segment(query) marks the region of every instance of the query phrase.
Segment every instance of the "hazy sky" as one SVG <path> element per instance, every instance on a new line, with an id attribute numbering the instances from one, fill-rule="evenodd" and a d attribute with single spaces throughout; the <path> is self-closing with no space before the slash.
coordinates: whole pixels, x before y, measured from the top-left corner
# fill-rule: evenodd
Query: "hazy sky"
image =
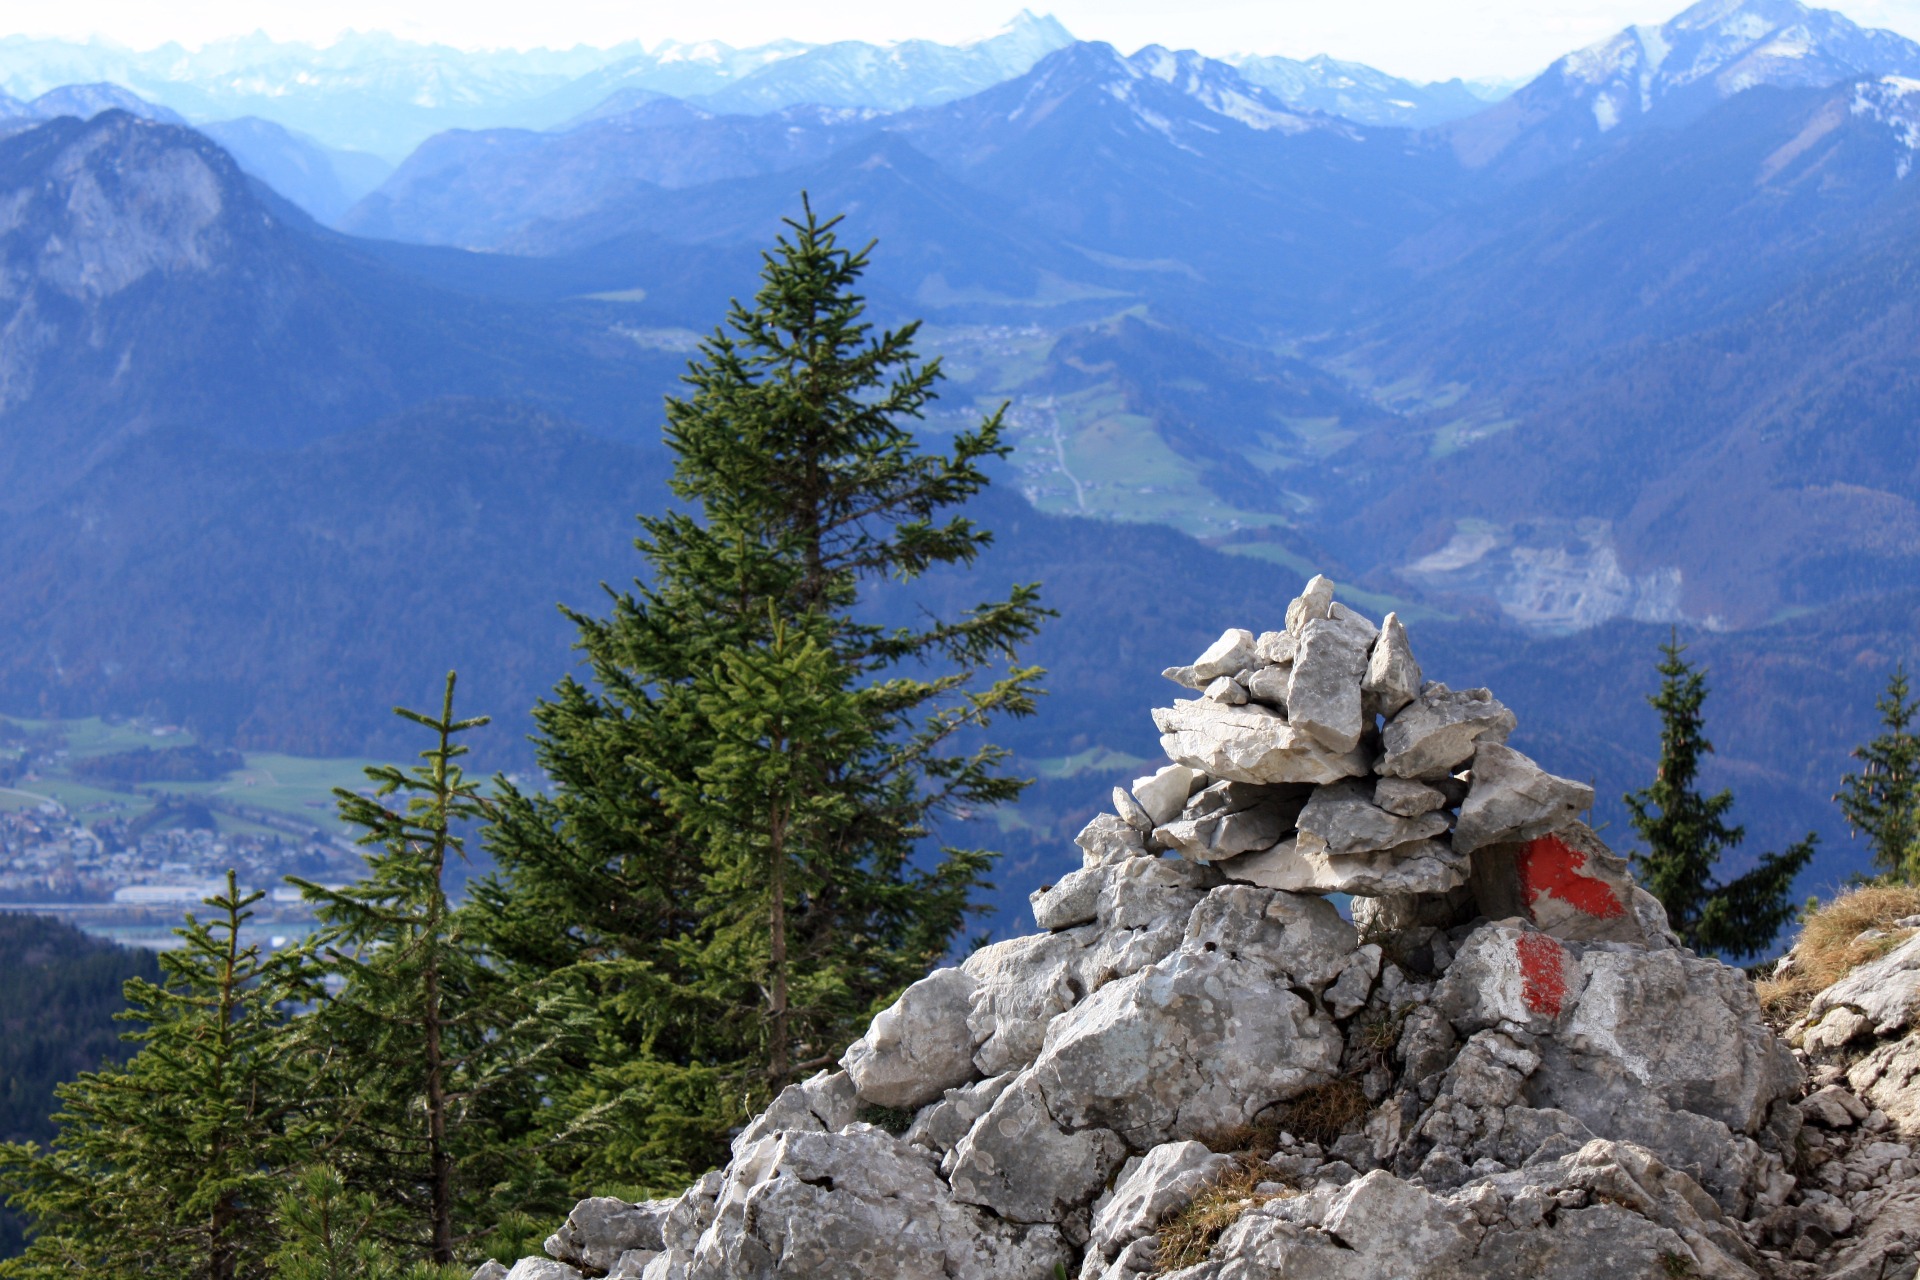
<path id="1" fill-rule="evenodd" d="M 953 0 L 923 9 L 894 0 L 818 0 L 803 6 L 787 0 L 707 0 L 699 5 L 632 0 L 305 0 L 72 0 L 53 7 L 44 0 L 0 0 L 0 27 L 9 32 L 76 37 L 98 35 L 143 47 L 175 39 L 191 44 L 262 28 L 275 37 L 325 41 L 344 29 L 380 30 L 467 47 L 608 44 L 634 39 L 719 39 L 739 46 L 787 36 L 813 41 L 853 38 L 881 41 L 920 36 L 952 41 L 989 33 L 1017 11 L 1019 0 Z M 1685 0 L 1311 0 L 1061 0 L 1035 9 L 1054 12 L 1078 37 L 1107 40 L 1128 50 L 1150 41 L 1217 54 L 1247 50 L 1301 57 L 1324 51 L 1415 78 L 1522 75 L 1632 23 L 1659 23 L 1676 13 Z M 1864 25 L 1885 26 L 1920 40 L 1920 0 L 1846 0 L 1833 6 Z"/>

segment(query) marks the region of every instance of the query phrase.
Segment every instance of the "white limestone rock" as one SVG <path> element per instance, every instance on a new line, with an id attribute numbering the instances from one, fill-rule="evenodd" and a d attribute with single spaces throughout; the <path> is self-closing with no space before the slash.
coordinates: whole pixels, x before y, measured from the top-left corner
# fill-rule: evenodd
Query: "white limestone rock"
<path id="1" fill-rule="evenodd" d="M 961 966 L 976 980 L 968 1017 L 975 1066 L 982 1076 L 996 1076 L 1025 1065 L 1038 1054 L 1047 1024 L 1085 994 L 1075 966 L 1089 941 L 1080 930 L 1014 938 L 978 949 Z"/>
<path id="2" fill-rule="evenodd" d="M 962 968 L 942 968 L 911 986 L 890 1006 L 875 1017 L 866 1034 L 849 1048 L 841 1060 L 862 1100 L 885 1108 L 915 1109 L 940 1097 L 946 1090 L 971 1081 L 975 1076 L 969 1019 L 976 980 Z"/>
<path id="3" fill-rule="evenodd" d="M 1287 634 L 1298 638 L 1302 633 L 1304 622 L 1313 619 L 1323 619 L 1329 617 L 1335 590 L 1335 584 L 1323 575 L 1316 575 L 1307 582 L 1301 594 L 1289 604 L 1285 616 Z"/>
<path id="4" fill-rule="evenodd" d="M 988 1208 L 1009 1221 L 1028 1223 L 1058 1222 L 1090 1202 L 1126 1156 L 1127 1144 L 1108 1129 L 1086 1126 L 1064 1127 L 1052 1113 L 1031 1068 L 1015 1079 L 954 1149 L 949 1178 L 955 1199 Z"/>
<path id="5" fill-rule="evenodd" d="M 625 1251 L 606 1274 L 605 1280 L 646 1280 L 647 1267 L 663 1255 L 663 1250 L 636 1249 Z"/>
<path id="6" fill-rule="evenodd" d="M 1319 838 L 1302 834 L 1264 852 L 1245 855 L 1216 864 L 1227 879 L 1297 893 L 1341 893 L 1370 896 L 1422 895 L 1443 894 L 1465 883 L 1469 873 L 1469 858 L 1440 840 L 1422 839 L 1381 851 L 1344 855 L 1332 854 Z"/>
<path id="7" fill-rule="evenodd" d="M 1243 683 L 1250 699 L 1284 713 L 1287 709 L 1287 700 L 1291 677 L 1291 666 L 1261 666 L 1247 674 Z"/>
<path id="8" fill-rule="evenodd" d="M 949 1152 L 988 1109 L 1014 1078 L 1013 1073 L 1007 1073 L 947 1091 L 942 1099 L 921 1109 L 903 1136 L 903 1141 L 943 1155 Z"/>
<path id="9" fill-rule="evenodd" d="M 1293 726 L 1280 714 L 1259 704 L 1231 707 L 1204 700 L 1184 700 L 1152 712 L 1161 734 L 1161 749 L 1172 759 L 1213 778 L 1252 783 L 1326 783 L 1366 773 L 1371 764 L 1363 750 L 1335 751 Z"/>
<path id="10" fill-rule="evenodd" d="M 582 1273 L 572 1266 L 548 1258 L 527 1257 L 519 1260 L 506 1274 L 506 1280 L 583 1280 Z"/>
<path id="11" fill-rule="evenodd" d="M 1257 661 L 1270 667 L 1284 667 L 1293 663 L 1297 650 L 1297 637 L 1287 630 L 1262 632 L 1255 643 L 1255 654 Z"/>
<path id="12" fill-rule="evenodd" d="M 1304 787 L 1270 787 L 1222 780 L 1193 795 L 1178 819 L 1154 830 L 1154 841 L 1191 861 L 1208 863 L 1273 846 L 1291 831 L 1310 790 Z"/>
<path id="13" fill-rule="evenodd" d="M 1100 896 L 1111 877 L 1110 866 L 1086 867 L 1070 873 L 1053 885 L 1044 886 L 1028 896 L 1036 924 L 1040 929 L 1053 931 L 1089 923 L 1097 918 Z"/>
<path id="14" fill-rule="evenodd" d="M 663 1228 L 674 1201 L 661 1200 L 633 1203 L 611 1197 L 594 1197 L 578 1202 L 559 1231 L 545 1241 L 545 1250 L 552 1259 L 594 1272 L 610 1271 L 623 1254 L 631 1250 L 661 1251 L 665 1248 Z"/>
<path id="15" fill-rule="evenodd" d="M 1387 723 L 1381 734 L 1384 753 L 1375 770 L 1382 776 L 1423 779 L 1448 775 L 1471 759 L 1478 741 L 1503 743 L 1516 726 L 1515 717 L 1485 689 L 1451 690 L 1441 682 L 1427 682 L 1416 697 Z"/>
<path id="16" fill-rule="evenodd" d="M 1362 705 L 1362 683 L 1367 670 L 1368 652 L 1376 633 L 1372 622 L 1335 604 L 1329 617 L 1303 621 L 1295 659 L 1290 668 L 1286 702 L 1289 722 L 1334 752 L 1354 751 L 1367 724 Z"/>
<path id="17" fill-rule="evenodd" d="M 934 1276 L 965 1280 L 994 1280 L 1007 1275 L 1043 1276 L 1073 1260 L 1067 1241 L 1053 1225 L 1022 1226 L 984 1214 L 957 1199 L 939 1178 L 931 1156 L 867 1125 L 839 1134 L 783 1134 L 763 1139 L 729 1165 L 712 1224 L 703 1235 L 686 1270 L 687 1280 L 815 1280 L 822 1277 L 858 1276 L 865 1280 L 922 1280 Z"/>
<path id="18" fill-rule="evenodd" d="M 1209 683 L 1203 692 L 1203 698 L 1229 706 L 1243 705 L 1249 700 L 1247 690 L 1243 687 L 1231 676 L 1221 676 Z"/>
<path id="19" fill-rule="evenodd" d="M 847 1071 L 822 1071 L 806 1080 L 787 1086 L 732 1142 L 735 1152 L 773 1132 L 791 1130 L 833 1132 L 855 1120 L 861 1102 Z"/>
<path id="20" fill-rule="evenodd" d="M 1358 779 L 1316 788 L 1297 817 L 1299 831 L 1319 838 L 1327 852 L 1336 856 L 1371 853 L 1397 848 L 1443 835 L 1449 827 L 1446 815 L 1432 811 L 1413 817 L 1402 817 L 1374 804 L 1375 787 Z"/>
<path id="21" fill-rule="evenodd" d="M 1055 1022 L 1031 1071 L 1052 1115 L 1068 1129 L 1108 1129 L 1123 1136 L 1129 1146 L 1142 1149 L 1169 1140 L 1194 1138 L 1248 1123 L 1264 1108 L 1332 1078 L 1339 1064 L 1343 1041 L 1333 1024 L 1292 990 L 1275 982 L 1271 970 L 1254 959 L 1183 949 L 1174 958 L 1107 985 Z"/>
<path id="22" fill-rule="evenodd" d="M 1076 836 L 1075 843 L 1082 850 L 1084 867 L 1108 865 L 1130 859 L 1152 856 L 1145 843 L 1146 836 L 1117 815 L 1101 813 L 1095 816 Z"/>
<path id="23" fill-rule="evenodd" d="M 1111 793 L 1116 816 L 1144 837 L 1149 836 L 1156 824 L 1148 812 L 1127 788 L 1115 785 Z"/>
<path id="24" fill-rule="evenodd" d="M 1389 612 L 1382 621 L 1378 637 L 1372 647 L 1362 685 L 1368 714 L 1391 718 L 1418 695 L 1422 681 L 1421 669 L 1413 654 L 1404 626 L 1395 612 Z"/>
<path id="25" fill-rule="evenodd" d="M 1849 1067 L 1847 1081 L 1860 1097 L 1883 1113 L 1900 1132 L 1920 1135 L 1920 1031 L 1877 1045 Z"/>
<path id="26" fill-rule="evenodd" d="M 1203 690 L 1220 677 L 1230 676 L 1255 664 L 1255 639 L 1249 630 L 1234 628 L 1225 632 L 1189 666 L 1168 668 L 1161 674 L 1170 680 L 1196 690 Z"/>
<path id="27" fill-rule="evenodd" d="M 1601 1138 L 1638 1142 L 1707 1186 L 1730 1208 L 1743 1204 L 1761 1156 L 1749 1137 L 1761 1131 L 1773 1103 L 1796 1094 L 1804 1077 L 1788 1048 L 1768 1029 L 1746 975 L 1719 962 L 1676 949 L 1648 949 L 1616 943 L 1564 943 L 1512 921 L 1481 926 L 1463 945 L 1435 992 L 1435 1005 L 1463 1035 L 1489 1027 L 1515 1027 L 1531 1035 L 1543 1063 L 1528 1082 L 1532 1105 L 1565 1110 Z"/>
<path id="28" fill-rule="evenodd" d="M 490 1258 L 477 1268 L 469 1280 L 504 1280 L 509 1274 L 509 1268 L 495 1259 Z"/>
<path id="29" fill-rule="evenodd" d="M 1447 806 L 1447 796 L 1441 789 L 1414 780 L 1391 777 L 1381 777 L 1376 780 L 1372 798 L 1374 804 L 1388 813 L 1405 818 L 1413 818 L 1440 810 Z"/>
<path id="30" fill-rule="evenodd" d="M 1356 929 L 1323 897 L 1279 891 L 1246 884 L 1229 884 L 1214 889 L 1191 910 L 1180 949 L 1187 954 L 1219 953 L 1230 958 L 1250 960 L 1264 966 L 1274 981 L 1319 993 L 1350 967 L 1361 949 Z"/>
<path id="31" fill-rule="evenodd" d="M 1161 768 L 1153 775 L 1133 780 L 1132 794 L 1149 816 L 1154 827 L 1167 822 L 1179 815 L 1192 791 L 1197 776 L 1196 771 L 1182 764 L 1171 764 Z"/>
<path id="32" fill-rule="evenodd" d="M 1528 757 L 1500 743 L 1477 741 L 1473 757 L 1472 785 L 1460 811 L 1453 838 L 1453 845 L 1467 853 L 1495 843 L 1528 840 L 1565 827 L 1594 802 L 1593 788 L 1587 784 L 1549 774 Z"/>
<path id="33" fill-rule="evenodd" d="M 1095 1205 L 1089 1254 L 1098 1253 L 1103 1266 L 1135 1241 L 1152 1234 L 1164 1218 L 1188 1204 L 1201 1189 L 1233 1168 L 1233 1157 L 1212 1153 L 1205 1145 L 1194 1140 L 1163 1144 L 1125 1162 L 1111 1190 Z"/>
<path id="34" fill-rule="evenodd" d="M 1816 995 L 1808 1012 L 1809 1023 L 1821 1021 L 1830 1010 L 1843 1007 L 1853 1009 L 1870 1022 L 1876 1035 L 1890 1036 L 1912 1027 L 1920 1010 L 1920 932 L 1884 956 L 1851 970 L 1846 976 Z"/>

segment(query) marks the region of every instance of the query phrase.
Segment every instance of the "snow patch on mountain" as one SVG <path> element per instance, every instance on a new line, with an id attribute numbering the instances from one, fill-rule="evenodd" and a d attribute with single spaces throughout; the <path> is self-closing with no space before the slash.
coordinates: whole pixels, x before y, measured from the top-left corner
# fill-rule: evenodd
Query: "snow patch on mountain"
<path id="1" fill-rule="evenodd" d="M 1899 150 L 1895 163 L 1896 179 L 1904 179 L 1912 172 L 1915 154 L 1920 151 L 1920 79 L 1889 75 L 1857 86 L 1850 110 L 1854 116 L 1867 118 L 1887 126 Z"/>

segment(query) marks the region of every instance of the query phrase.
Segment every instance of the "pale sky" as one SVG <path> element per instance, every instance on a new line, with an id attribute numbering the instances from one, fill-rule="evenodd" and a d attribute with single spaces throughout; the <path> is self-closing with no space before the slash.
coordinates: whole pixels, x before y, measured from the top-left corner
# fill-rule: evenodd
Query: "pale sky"
<path id="1" fill-rule="evenodd" d="M 951 42 L 989 33 L 1017 11 L 1021 0 L 953 0 L 923 9 L 894 0 L 706 0 L 698 5 L 627 0 L 436 0 L 101 0 L 0 0 L 0 32 L 77 38 L 96 35 L 145 48 L 174 39 L 189 44 L 260 29 L 277 38 L 326 42 L 345 29 L 378 30 L 465 47 L 607 45 L 627 40 L 715 39 L 746 46 L 785 36 L 806 40 L 931 38 Z M 1592 43 L 1632 23 L 1659 23 L 1685 6 L 1683 0 L 1326 0 L 1033 0 L 1036 11 L 1053 11 L 1079 38 L 1106 40 L 1128 51 L 1150 42 L 1217 54 L 1244 51 L 1302 57 L 1323 51 L 1416 79 L 1529 75 L 1566 51 Z M 1845 0 L 1834 6 L 1862 25 L 1887 27 L 1920 40 L 1920 0 Z"/>

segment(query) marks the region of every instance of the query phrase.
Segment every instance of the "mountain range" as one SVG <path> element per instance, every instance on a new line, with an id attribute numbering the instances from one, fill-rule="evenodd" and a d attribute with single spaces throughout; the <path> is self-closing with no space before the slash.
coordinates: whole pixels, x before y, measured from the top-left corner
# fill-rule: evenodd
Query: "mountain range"
<path id="1" fill-rule="evenodd" d="M 886 45 L 852 40 L 819 45 L 787 39 L 741 50 L 716 41 L 472 52 L 373 33 L 349 33 L 324 48 L 254 34 L 189 49 L 174 43 L 139 51 L 100 41 L 79 42 L 12 36 L 0 38 L 0 89 L 24 99 L 70 84 L 113 83 L 198 123 L 251 116 L 270 120 L 336 150 L 368 152 L 396 162 L 432 134 L 452 128 L 550 128 L 636 94 L 662 94 L 691 101 L 716 114 L 760 114 L 803 105 L 889 112 L 958 99 L 1025 73 L 1037 60 L 1075 41 L 1057 19 L 1022 11 L 997 34 L 958 46 L 914 39 Z M 1422 86 L 1355 63 L 1248 56 L 1249 75 L 1297 106 L 1341 112 L 1367 123 L 1429 124 L 1471 113 L 1502 90 L 1491 84 Z"/>
<path id="2" fill-rule="evenodd" d="M 1871 698 L 1920 622 L 1915 200 L 1920 101 L 1915 45 L 1782 0 L 1710 1 L 1571 56 L 1501 103 L 1417 129 L 1303 105 L 1239 65 L 1174 50 L 1069 42 L 978 91 L 899 108 L 798 103 L 742 112 L 642 84 L 619 85 L 559 128 L 449 131 L 432 138 L 328 227 L 288 191 L 321 170 L 266 171 L 287 146 L 266 126 L 192 128 L 132 101 L 98 115 L 78 90 L 59 119 L 23 109 L 0 146 L 0 473 L 0 711 L 149 712 L 243 745 L 332 752 L 394 749 L 386 707 L 426 696 L 448 665 L 501 725 L 483 753 L 523 767 L 524 708 L 570 664 L 558 600 L 583 608 L 636 571 L 630 517 L 666 502 L 657 404 L 805 191 L 856 240 L 879 237 L 868 294 L 880 320 L 927 317 L 923 343 L 954 375 L 929 433 L 1006 401 L 1016 450 L 981 517 L 1001 538 L 980 571 L 993 581 L 1042 579 L 1061 617 L 1036 647 L 1056 692 L 1010 744 L 1042 781 L 1007 833 L 1009 901 L 1056 872 L 1091 779 L 1152 758 L 1155 744 L 1104 727 L 1142 722 L 1140 664 L 1262 620 L 1317 569 L 1375 610 L 1400 609 L 1431 675 L 1494 669 L 1525 723 L 1565 727 L 1526 748 L 1612 797 L 1645 779 L 1656 737 L 1644 703 L 1657 644 L 1678 627 L 1712 668 L 1716 777 L 1736 784 L 1757 845 L 1821 829 L 1823 883 L 1859 864 L 1825 799 L 1871 721 Z M 977 580 L 939 577 L 879 593 L 876 611 L 972 601 Z M 805 56 L 805 50 L 734 67 L 733 90 Z"/>

